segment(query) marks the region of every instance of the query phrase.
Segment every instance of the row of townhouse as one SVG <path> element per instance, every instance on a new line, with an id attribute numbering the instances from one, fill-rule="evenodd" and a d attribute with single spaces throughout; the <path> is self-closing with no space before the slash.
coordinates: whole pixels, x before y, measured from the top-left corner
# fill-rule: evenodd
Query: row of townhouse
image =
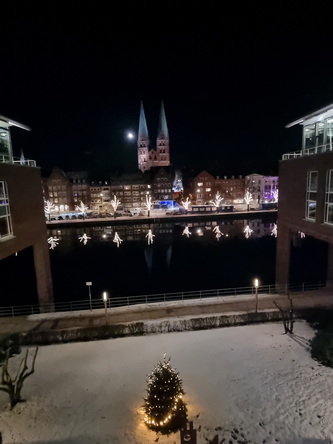
<path id="1" fill-rule="evenodd" d="M 145 209 L 146 195 L 151 196 L 152 202 L 171 201 L 175 198 L 173 190 L 173 174 L 169 167 L 159 167 L 143 173 L 139 171 L 135 173 L 115 174 L 103 179 L 92 179 L 87 172 L 65 172 L 55 167 L 49 177 L 43 179 L 44 198 L 54 204 L 57 211 L 73 211 L 82 201 L 91 211 L 106 212 L 112 212 L 112 206 L 111 201 L 116 197 L 120 202 L 119 208 L 126 210 Z M 213 201 L 218 191 L 225 204 L 243 203 L 245 192 L 250 191 L 254 203 L 275 200 L 278 189 L 278 177 L 255 174 L 228 178 L 227 176 L 214 176 L 204 170 L 188 181 L 183 194 L 184 198 L 189 196 L 192 203 L 199 204 L 207 204 Z"/>
<path id="2" fill-rule="evenodd" d="M 266 176 L 258 174 L 251 174 L 243 177 L 241 176 L 228 178 L 227 176 L 220 177 L 214 176 L 205 170 L 202 170 L 199 174 L 189 181 L 188 187 L 186 187 L 186 193 L 192 197 L 193 201 L 197 204 L 207 204 L 213 201 L 218 191 L 225 204 L 230 204 L 243 203 L 246 191 L 250 191 L 254 203 L 267 202 L 276 200 L 278 189 L 278 176 Z"/>
<path id="3" fill-rule="evenodd" d="M 147 196 L 151 196 L 151 201 L 167 201 L 172 200 L 173 196 L 172 187 L 172 177 L 168 167 L 159 167 L 143 173 L 139 171 L 134 173 L 118 174 L 110 175 L 109 177 L 96 179 L 90 177 L 88 172 L 65 172 L 58 168 L 54 168 L 49 177 L 42 179 L 44 199 L 54 204 L 55 210 L 59 212 L 68 211 L 74 211 L 81 202 L 91 210 L 98 212 L 113 212 L 112 201 L 115 197 L 120 201 L 119 208 L 125 210 L 140 209 L 146 209 L 145 205 Z"/>

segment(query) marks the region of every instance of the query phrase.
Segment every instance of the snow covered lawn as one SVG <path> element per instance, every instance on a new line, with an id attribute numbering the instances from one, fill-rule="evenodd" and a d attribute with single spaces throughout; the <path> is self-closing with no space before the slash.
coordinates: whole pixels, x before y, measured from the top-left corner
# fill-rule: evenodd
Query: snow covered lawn
<path id="1" fill-rule="evenodd" d="M 159 436 L 145 428 L 141 407 L 146 390 L 146 376 L 163 357 L 164 352 L 171 357 L 171 365 L 177 369 L 183 382 L 189 419 L 197 430 L 198 444 L 210 442 L 218 434 L 218 442 L 247 443 L 325 443 L 333 439 L 333 369 L 323 367 L 311 359 L 307 341 L 313 337 L 314 331 L 303 321 L 296 321 L 294 336 L 284 336 L 282 323 L 274 323 L 190 332 L 121 338 L 92 342 L 45 346 L 40 348 L 36 363 L 36 372 L 25 383 L 22 394 L 28 401 L 9 411 L 7 395 L 0 391 L 0 427 L 4 444 L 106 444 L 121 444 L 180 443 L 180 435 Z"/>

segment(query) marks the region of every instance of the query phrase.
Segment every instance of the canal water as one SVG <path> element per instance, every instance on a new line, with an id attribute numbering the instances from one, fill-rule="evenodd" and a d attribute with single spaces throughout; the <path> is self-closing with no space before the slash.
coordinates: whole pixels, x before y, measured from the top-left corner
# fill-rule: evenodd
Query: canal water
<path id="1" fill-rule="evenodd" d="M 201 220 L 195 219 L 183 221 L 150 223 L 110 221 L 110 225 L 77 225 L 54 227 L 48 230 L 48 237 L 58 238 L 58 244 L 50 252 L 50 256 L 55 298 L 56 302 L 87 299 L 89 294 L 86 282 L 92 282 L 91 290 L 92 298 L 101 298 L 102 292 L 107 291 L 111 297 L 236 287 L 251 286 L 256 276 L 262 285 L 274 284 L 275 272 L 276 238 L 274 234 L 276 214 L 263 218 L 248 219 L 214 218 Z M 30 248 L 0 262 L 0 273 L 6 277 L 6 290 L 2 291 L 0 306 L 37 303 L 32 253 Z M 307 257 L 313 256 L 314 249 L 322 251 L 324 247 L 312 244 L 310 239 L 304 238 L 297 241 L 293 258 L 294 266 L 293 280 L 299 282 L 324 279 L 322 261 L 318 260 L 309 268 Z M 152 235 L 149 240 L 149 229 Z"/>

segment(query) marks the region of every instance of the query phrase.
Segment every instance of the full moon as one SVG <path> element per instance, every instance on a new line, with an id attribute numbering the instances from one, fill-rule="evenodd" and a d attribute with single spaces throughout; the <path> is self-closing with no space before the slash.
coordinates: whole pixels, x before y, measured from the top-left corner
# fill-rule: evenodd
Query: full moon
<path id="1" fill-rule="evenodd" d="M 127 138 L 130 140 L 134 139 L 134 134 L 132 132 L 128 132 L 127 134 Z"/>

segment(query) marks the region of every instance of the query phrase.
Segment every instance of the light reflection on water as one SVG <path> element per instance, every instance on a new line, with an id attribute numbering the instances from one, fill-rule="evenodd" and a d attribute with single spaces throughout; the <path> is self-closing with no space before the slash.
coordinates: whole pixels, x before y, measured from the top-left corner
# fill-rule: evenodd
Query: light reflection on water
<path id="1" fill-rule="evenodd" d="M 265 219 L 232 219 L 191 220 L 179 222 L 139 223 L 53 228 L 48 231 L 48 236 L 56 236 L 59 240 L 59 245 L 50 253 L 55 295 L 56 300 L 86 299 L 88 292 L 85 282 L 89 281 L 93 283 L 92 288 L 93 297 L 99 297 L 105 289 L 112 295 L 123 296 L 180 291 L 246 286 L 250 286 L 254 276 L 259 276 L 262 284 L 273 284 L 275 275 L 275 252 L 276 240 L 272 233 L 276 219 L 275 215 Z M 149 229 L 155 237 L 149 245 L 147 236 Z M 90 238 L 85 245 L 78 239 L 85 235 Z M 248 225 L 251 234 L 247 239 L 244 231 Z M 114 240 L 116 235 L 123 241 L 118 245 Z M 183 234 L 186 227 L 190 235 Z"/>

